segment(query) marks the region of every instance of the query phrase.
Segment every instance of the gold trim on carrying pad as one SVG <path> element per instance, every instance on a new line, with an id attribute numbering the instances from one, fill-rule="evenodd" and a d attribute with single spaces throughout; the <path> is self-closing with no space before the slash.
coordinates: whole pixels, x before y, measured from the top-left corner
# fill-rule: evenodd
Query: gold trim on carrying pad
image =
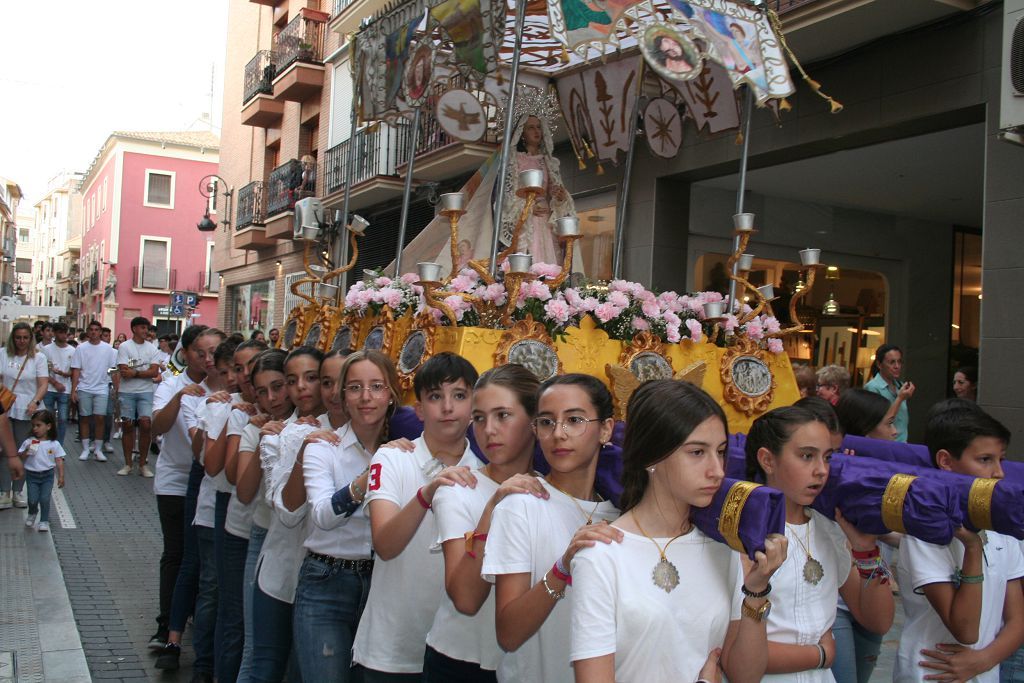
<path id="1" fill-rule="evenodd" d="M 729 547 L 741 553 L 747 552 L 739 537 L 739 528 L 742 511 L 751 492 L 761 485 L 753 483 L 740 481 L 733 484 L 728 493 L 723 504 L 719 522 L 718 529 Z"/>
<path id="2" fill-rule="evenodd" d="M 905 498 L 912 483 L 917 477 L 913 475 L 901 474 L 895 474 L 890 479 L 883 494 L 881 508 L 881 515 L 883 524 L 892 531 L 907 534 L 903 521 L 903 511 Z"/>
<path id="3" fill-rule="evenodd" d="M 992 519 L 992 500 L 995 486 L 1000 480 L 992 478 L 977 478 L 972 484 L 969 492 L 968 505 L 968 517 L 972 525 L 979 530 L 993 530 Z"/>

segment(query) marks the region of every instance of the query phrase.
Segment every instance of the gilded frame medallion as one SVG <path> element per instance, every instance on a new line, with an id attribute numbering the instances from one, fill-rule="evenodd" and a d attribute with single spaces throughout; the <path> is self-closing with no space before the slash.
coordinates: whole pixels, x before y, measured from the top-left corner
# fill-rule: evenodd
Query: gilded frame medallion
<path id="1" fill-rule="evenodd" d="M 530 315 L 517 322 L 502 334 L 494 354 L 495 367 L 513 362 L 522 365 L 536 375 L 539 380 L 543 381 L 563 372 L 563 368 L 554 345 L 543 324 L 534 321 Z"/>
<path id="2" fill-rule="evenodd" d="M 664 346 L 659 337 L 648 332 L 641 332 L 636 334 L 628 346 L 624 347 L 619 357 L 619 364 L 628 369 L 640 383 L 656 379 L 671 379 L 673 375 L 673 368 L 671 360 L 665 355 Z"/>
<path id="3" fill-rule="evenodd" d="M 768 361 L 767 353 L 754 341 L 744 336 L 740 336 L 735 344 L 727 349 L 721 358 L 720 375 L 723 388 L 723 398 L 730 404 L 748 417 L 765 412 L 772 403 L 774 390 L 777 384 Z"/>
<path id="4" fill-rule="evenodd" d="M 422 365 L 434 355 L 436 328 L 432 315 L 425 313 L 417 317 L 411 330 L 399 347 L 395 364 L 403 391 L 408 391 L 412 389 L 415 374 Z"/>

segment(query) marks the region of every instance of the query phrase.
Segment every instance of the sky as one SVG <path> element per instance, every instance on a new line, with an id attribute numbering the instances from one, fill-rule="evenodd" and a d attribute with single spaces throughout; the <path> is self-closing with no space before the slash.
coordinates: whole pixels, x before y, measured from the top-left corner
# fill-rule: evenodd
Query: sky
<path id="1" fill-rule="evenodd" d="M 210 130 L 202 115 L 210 111 L 211 68 L 213 72 L 213 133 L 220 131 L 228 0 L 99 0 L 95 2 L 60 0 L 39 3 L 34 0 L 4 0 L 0 12 L 0 175 L 20 184 L 28 206 L 45 195 L 48 180 L 63 169 L 85 172 L 109 135 L 116 130 L 139 131 Z"/>

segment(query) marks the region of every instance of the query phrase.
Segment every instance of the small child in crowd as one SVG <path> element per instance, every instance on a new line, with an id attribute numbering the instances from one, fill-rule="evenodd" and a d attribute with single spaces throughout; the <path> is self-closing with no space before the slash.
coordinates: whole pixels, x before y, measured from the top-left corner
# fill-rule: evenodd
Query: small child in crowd
<path id="1" fill-rule="evenodd" d="M 57 486 L 63 489 L 65 481 L 64 468 L 65 452 L 57 438 L 57 429 L 55 417 L 50 411 L 43 409 L 35 412 L 31 417 L 31 427 L 32 437 L 24 441 L 19 448 L 19 456 L 25 460 L 24 464 L 28 502 L 28 513 L 25 524 L 28 528 L 36 527 L 39 532 L 48 532 L 51 494 L 54 481 L 54 471 L 57 471 Z"/>

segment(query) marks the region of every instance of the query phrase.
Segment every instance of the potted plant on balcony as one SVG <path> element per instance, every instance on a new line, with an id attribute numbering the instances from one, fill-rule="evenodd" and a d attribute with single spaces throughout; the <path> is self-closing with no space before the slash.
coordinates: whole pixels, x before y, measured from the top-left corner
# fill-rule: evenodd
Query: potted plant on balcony
<path id="1" fill-rule="evenodd" d="M 304 40 L 300 40 L 298 44 L 298 54 L 297 59 L 301 61 L 313 61 L 313 44 Z"/>

